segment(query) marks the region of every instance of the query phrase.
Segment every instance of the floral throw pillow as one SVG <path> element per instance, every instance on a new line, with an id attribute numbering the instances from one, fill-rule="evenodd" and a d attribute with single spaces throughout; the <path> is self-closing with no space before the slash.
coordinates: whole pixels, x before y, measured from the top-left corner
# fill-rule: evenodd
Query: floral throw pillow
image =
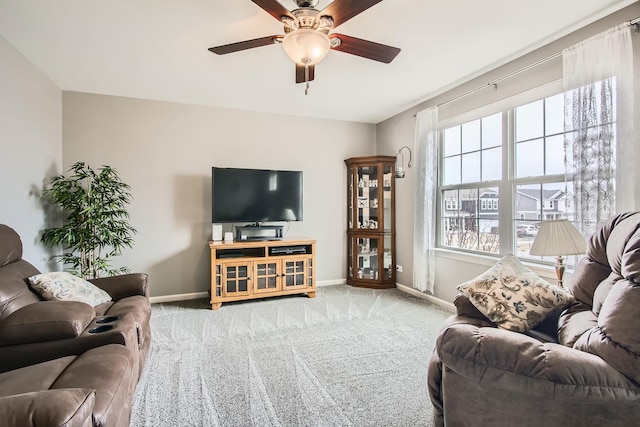
<path id="1" fill-rule="evenodd" d="M 111 296 L 106 292 L 89 282 L 81 278 L 66 272 L 52 272 L 48 273 L 40 274 L 29 277 L 29 281 L 34 289 L 46 300 L 69 301 L 77 301 L 86 303 L 94 307 L 101 304 L 112 300 Z"/>
<path id="2" fill-rule="evenodd" d="M 524 332 L 533 328 L 558 307 L 564 307 L 575 299 L 568 291 L 548 283 L 525 266 L 512 254 L 508 254 L 499 261 L 483 274 L 458 286 L 458 291 L 468 298 L 479 311 L 500 328 L 520 332 Z"/>

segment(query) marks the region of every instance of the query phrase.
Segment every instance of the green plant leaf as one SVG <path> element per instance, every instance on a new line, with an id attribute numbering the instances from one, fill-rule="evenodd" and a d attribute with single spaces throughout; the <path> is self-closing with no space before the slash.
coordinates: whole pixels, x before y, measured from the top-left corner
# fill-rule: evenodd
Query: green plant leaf
<path id="1" fill-rule="evenodd" d="M 66 269 L 87 278 L 99 277 L 103 274 L 113 275 L 129 269 L 125 267 L 114 269 L 110 267 L 110 258 L 119 255 L 125 247 L 131 248 L 133 244 L 132 235 L 138 232 L 128 223 L 129 215 L 126 209 L 131 200 L 130 186 L 122 182 L 117 171 L 109 166 L 103 165 L 97 172 L 83 162 L 78 162 L 69 167 L 68 176 L 61 175 L 51 178 L 49 187 L 43 191 L 43 196 L 60 209 L 64 217 L 61 226 L 44 229 L 40 240 L 45 244 L 54 247 L 61 246 L 66 252 L 62 255 L 57 255 L 51 258 L 64 264 Z"/>

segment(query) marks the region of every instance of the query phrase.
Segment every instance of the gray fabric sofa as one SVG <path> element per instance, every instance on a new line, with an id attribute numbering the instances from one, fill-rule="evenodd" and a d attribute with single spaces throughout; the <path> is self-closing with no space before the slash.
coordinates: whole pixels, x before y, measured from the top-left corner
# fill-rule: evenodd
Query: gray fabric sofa
<path id="1" fill-rule="evenodd" d="M 575 303 L 553 314 L 531 331 L 520 333 L 500 329 L 490 322 L 463 296 L 456 297 L 457 315 L 449 319 L 439 336 L 428 368 L 428 384 L 430 397 L 434 406 L 435 426 L 604 426 L 631 426 L 640 423 L 640 281 L 640 213 L 625 213 L 612 218 L 589 240 L 587 253 L 579 263 L 567 286 L 576 298 Z"/>

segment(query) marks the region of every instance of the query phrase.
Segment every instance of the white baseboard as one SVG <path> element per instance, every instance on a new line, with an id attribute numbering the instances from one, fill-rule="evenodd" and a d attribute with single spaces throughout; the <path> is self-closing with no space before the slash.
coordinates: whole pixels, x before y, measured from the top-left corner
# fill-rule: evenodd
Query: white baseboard
<path id="1" fill-rule="evenodd" d="M 334 285 L 339 285 L 346 284 L 346 279 L 338 279 L 334 280 L 316 281 L 316 287 L 320 287 Z"/>
<path id="2" fill-rule="evenodd" d="M 170 295 L 158 296 L 149 298 L 150 303 L 155 303 L 172 302 L 177 301 L 190 300 L 204 298 L 209 298 L 209 292 L 195 292 L 197 293 L 174 294 Z"/>
<path id="3" fill-rule="evenodd" d="M 209 297 L 209 293 L 205 291 L 206 292 L 202 292 L 179 294 L 165 295 L 161 296 L 149 297 L 150 303 L 158 303 L 169 302 L 207 298 Z M 345 284 L 347 279 L 338 279 L 336 280 L 332 280 L 320 281 L 316 282 L 316 287 L 320 287 L 334 285 Z"/>
<path id="4" fill-rule="evenodd" d="M 397 288 L 402 291 L 433 303 L 442 307 L 452 312 L 456 311 L 454 304 L 448 302 L 410 287 L 397 283 L 396 284 Z M 204 298 L 206 298 L 210 295 L 206 292 L 201 292 L 167 295 L 150 297 L 150 303 L 159 303 L 168 302 L 183 301 Z M 336 279 L 334 280 L 317 281 L 316 287 L 322 287 L 326 286 L 346 284 L 346 279 Z"/>
<path id="5" fill-rule="evenodd" d="M 428 294 L 426 294 L 416 289 L 397 283 L 396 284 L 397 288 L 402 291 L 412 295 L 426 300 L 442 307 L 454 313 L 456 312 L 456 308 L 454 304 L 443 300 Z"/>

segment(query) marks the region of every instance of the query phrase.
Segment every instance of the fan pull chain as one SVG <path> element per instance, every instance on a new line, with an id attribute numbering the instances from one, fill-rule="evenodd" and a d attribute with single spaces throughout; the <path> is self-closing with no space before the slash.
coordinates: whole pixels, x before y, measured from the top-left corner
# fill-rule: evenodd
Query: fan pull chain
<path id="1" fill-rule="evenodd" d="M 305 96 L 308 95 L 309 87 L 310 87 L 309 80 L 309 65 L 307 61 L 305 64 L 305 80 L 306 84 L 305 91 Z"/>

